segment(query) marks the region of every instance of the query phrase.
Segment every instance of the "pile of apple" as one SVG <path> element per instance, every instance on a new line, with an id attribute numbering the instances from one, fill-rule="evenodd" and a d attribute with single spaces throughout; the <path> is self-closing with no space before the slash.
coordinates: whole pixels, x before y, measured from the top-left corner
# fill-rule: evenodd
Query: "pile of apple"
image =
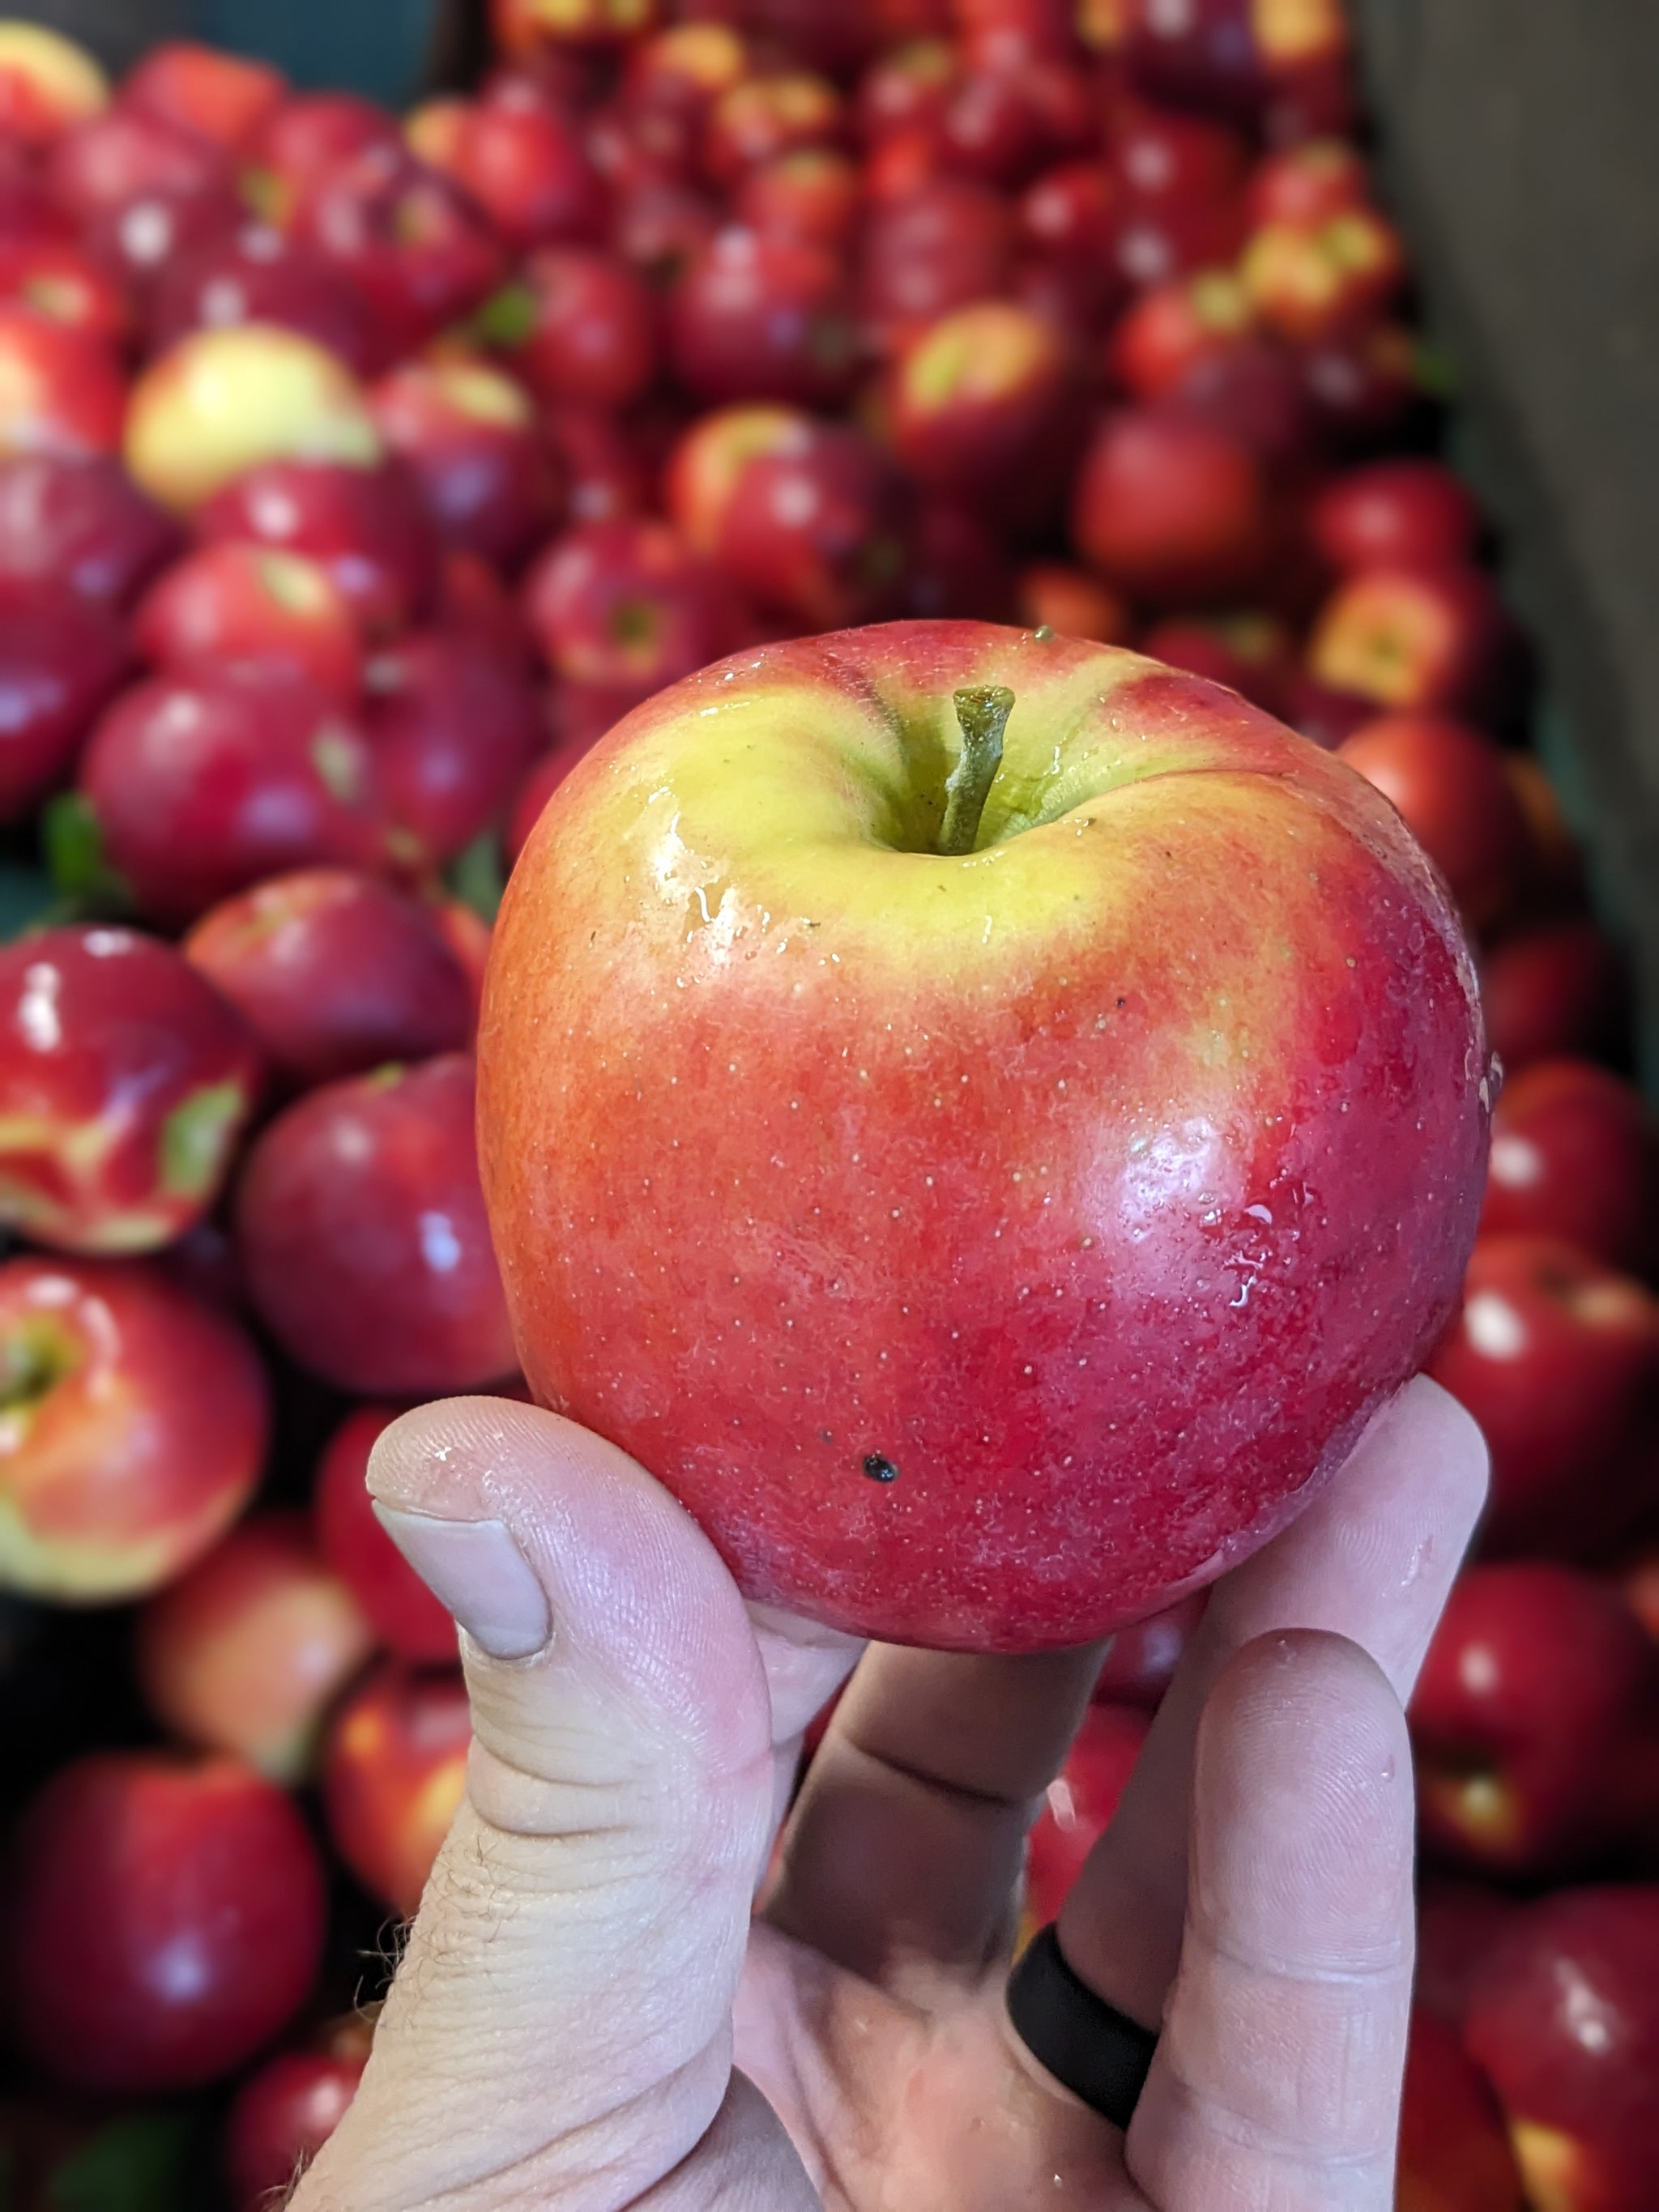
<path id="1" fill-rule="evenodd" d="M 25 22 L 0 28 L 0 865 L 40 896 L 0 975 L 0 1681 L 11 1828 L 0 2154 L 20 2205 L 96 2202 L 100 2173 L 179 2203 L 177 2116 L 209 2113 L 230 2199 L 252 2207 L 326 2133 L 351 2095 L 368 2035 L 351 2012 L 380 1919 L 411 1911 L 460 1790 L 468 1726 L 452 1624 L 383 1537 L 362 1486 L 369 1447 L 401 1407 L 516 1378 L 474 1161 L 471 1037 L 501 875 L 561 775 L 631 704 L 716 657 L 758 641 L 899 616 L 976 616 L 1125 644 L 1229 684 L 1347 758 L 1389 796 L 1446 875 L 1477 944 L 1490 1034 L 1508 1073 L 1464 1310 L 1432 1364 L 1492 1442 L 1494 1498 L 1415 1699 L 1425 1869 L 1423 1964 L 1400 2203 L 1424 2212 L 1653 2212 L 1659 2099 L 1659 1158 L 1641 1098 L 1619 1072 L 1628 1013 L 1619 959 L 1587 912 L 1573 836 L 1521 736 L 1528 675 L 1467 490 L 1433 454 L 1438 375 L 1412 325 L 1402 243 L 1371 197 L 1339 0 L 497 0 L 495 60 L 480 89 L 396 117 L 204 46 L 161 47 L 116 88 L 78 48 Z M 1201 1599 L 1120 1638 L 1086 1729 L 1033 1835 L 1030 1902 L 1047 1919 L 1121 1790 Z"/>

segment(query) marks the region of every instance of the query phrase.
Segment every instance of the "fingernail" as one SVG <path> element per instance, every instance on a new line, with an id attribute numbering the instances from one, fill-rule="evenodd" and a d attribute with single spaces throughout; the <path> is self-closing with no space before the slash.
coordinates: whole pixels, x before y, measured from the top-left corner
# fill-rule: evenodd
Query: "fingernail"
<path id="1" fill-rule="evenodd" d="M 551 1618 L 546 1594 L 506 1525 L 498 1520 L 450 1520 L 388 1507 L 375 1500 L 373 1510 L 400 1553 L 452 1614 L 463 1632 L 488 1655 L 503 1660 L 526 1657 L 543 1649 L 551 1632 Z"/>

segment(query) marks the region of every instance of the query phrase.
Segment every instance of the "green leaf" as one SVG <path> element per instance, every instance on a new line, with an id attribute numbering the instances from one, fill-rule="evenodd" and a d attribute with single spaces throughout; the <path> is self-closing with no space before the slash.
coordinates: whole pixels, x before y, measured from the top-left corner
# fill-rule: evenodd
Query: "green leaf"
<path id="1" fill-rule="evenodd" d="M 477 342 L 486 345 L 511 349 L 524 345 L 534 331 L 539 313 L 537 294 L 526 284 L 509 284 L 484 302 L 472 317 L 471 331 Z"/>
<path id="2" fill-rule="evenodd" d="M 193 2130 L 187 2114 L 151 2111 L 110 2122 L 65 2160 L 50 2183 L 46 2201 L 52 2212 L 174 2212 L 185 2188 L 184 2170 Z"/>
<path id="3" fill-rule="evenodd" d="M 506 873 L 500 836 L 495 830 L 486 830 L 452 861 L 446 876 L 453 893 L 489 923 L 494 924 L 505 888 Z"/>
<path id="4" fill-rule="evenodd" d="M 124 879 L 107 860 L 101 826 L 89 802 L 78 791 L 63 793 L 48 802 L 40 817 L 40 844 L 51 881 L 59 896 L 86 905 L 123 912 L 131 905 L 131 896 Z"/>

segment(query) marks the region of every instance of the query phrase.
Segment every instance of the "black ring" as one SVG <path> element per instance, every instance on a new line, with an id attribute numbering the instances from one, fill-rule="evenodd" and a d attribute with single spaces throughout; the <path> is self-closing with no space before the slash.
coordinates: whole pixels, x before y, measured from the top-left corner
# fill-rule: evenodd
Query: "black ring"
<path id="1" fill-rule="evenodd" d="M 1055 1925 L 1050 1923 L 1030 1942 L 1011 1974 L 1006 1999 L 1011 2024 L 1031 2053 L 1054 2078 L 1113 2124 L 1127 2130 L 1149 2072 L 1158 2038 L 1096 1995 L 1074 1972 L 1060 1951 Z"/>

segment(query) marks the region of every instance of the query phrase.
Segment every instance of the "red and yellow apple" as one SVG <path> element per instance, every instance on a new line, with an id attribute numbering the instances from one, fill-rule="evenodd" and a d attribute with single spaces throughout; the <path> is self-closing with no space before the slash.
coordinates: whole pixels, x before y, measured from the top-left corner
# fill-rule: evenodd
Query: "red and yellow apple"
<path id="1" fill-rule="evenodd" d="M 480 1035 L 481 1168 L 522 1362 L 537 1395 L 631 1450 L 700 1517 L 749 1593 L 859 1632 L 947 1646 L 1041 1647 L 1087 1641 L 1215 1577 L 1309 1502 L 1382 1400 L 1419 1365 L 1453 1310 L 1480 1200 L 1491 1083 L 1466 945 L 1431 867 L 1370 786 L 1231 694 L 1115 649 L 975 623 L 909 623 L 764 648 L 707 670 L 635 711 L 556 791 L 520 860 L 497 926 Z"/>

